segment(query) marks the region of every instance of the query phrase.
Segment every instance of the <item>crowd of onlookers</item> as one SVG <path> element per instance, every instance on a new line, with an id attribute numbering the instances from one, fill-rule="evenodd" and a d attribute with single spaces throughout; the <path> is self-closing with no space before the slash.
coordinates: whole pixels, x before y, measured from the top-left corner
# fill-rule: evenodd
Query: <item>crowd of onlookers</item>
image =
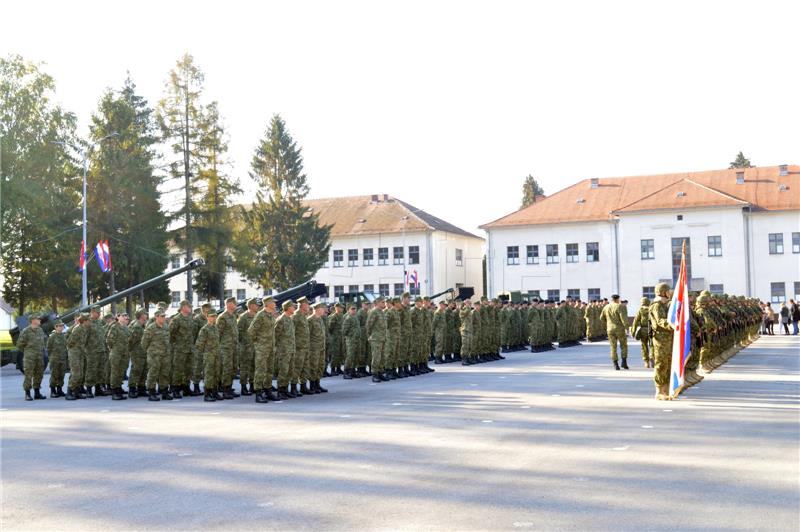
<path id="1" fill-rule="evenodd" d="M 788 303 L 784 302 L 780 303 L 780 308 L 776 311 L 769 302 L 761 304 L 763 311 L 762 330 L 762 334 L 770 335 L 774 335 L 774 325 L 777 323 L 779 327 L 779 332 L 782 327 L 784 335 L 798 335 L 800 324 L 800 305 L 792 299 Z M 792 327 L 792 333 L 789 328 L 790 324 Z"/>

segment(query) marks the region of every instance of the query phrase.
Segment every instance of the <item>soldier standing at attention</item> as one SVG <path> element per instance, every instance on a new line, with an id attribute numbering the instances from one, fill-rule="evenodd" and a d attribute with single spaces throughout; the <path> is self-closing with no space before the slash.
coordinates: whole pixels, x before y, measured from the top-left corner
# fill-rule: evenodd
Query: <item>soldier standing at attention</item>
<path id="1" fill-rule="evenodd" d="M 85 377 L 86 394 L 87 398 L 92 398 L 96 395 L 101 396 L 105 395 L 98 383 L 101 381 L 101 371 L 104 366 L 105 348 L 103 324 L 100 319 L 100 308 L 93 304 L 90 308 L 89 334 L 87 339 L 86 352 Z M 92 393 L 92 387 L 95 387 L 95 394 Z"/>
<path id="2" fill-rule="evenodd" d="M 460 334 L 461 339 L 460 356 L 462 365 L 471 365 L 474 363 L 472 359 L 471 349 L 473 326 L 473 314 L 469 300 L 465 300 L 459 312 Z"/>
<path id="3" fill-rule="evenodd" d="M 47 340 L 47 349 L 50 371 L 50 382 L 51 398 L 65 397 L 63 390 L 64 380 L 67 364 L 67 345 L 63 322 L 59 319 L 54 322 L 55 328 L 53 333 L 51 333 Z"/>
<path id="4" fill-rule="evenodd" d="M 405 370 L 406 376 L 412 376 L 417 374 L 413 369 L 413 349 L 412 345 L 413 339 L 413 330 L 412 317 L 410 303 L 410 292 L 404 292 L 401 297 L 402 312 L 401 315 L 401 331 L 398 346 L 398 358 L 401 365 Z"/>
<path id="5" fill-rule="evenodd" d="M 357 352 L 360 340 L 360 326 L 356 312 L 356 308 L 354 304 L 349 304 L 347 313 L 343 321 L 342 328 L 342 333 L 345 339 L 346 347 L 346 353 L 344 375 L 344 379 L 354 379 L 354 374 L 355 360 L 357 356 Z"/>
<path id="6" fill-rule="evenodd" d="M 23 385 L 26 402 L 35 399 L 47 399 L 40 392 L 40 387 L 44 371 L 44 353 L 47 341 L 47 337 L 41 327 L 41 318 L 39 314 L 30 314 L 30 325 L 23 330 L 17 341 L 17 349 L 23 353 L 23 370 L 24 374 Z M 34 388 L 34 396 L 30 397 L 31 388 Z"/>
<path id="7" fill-rule="evenodd" d="M 375 301 L 375 306 L 369 313 L 367 323 L 367 332 L 370 344 L 372 358 L 371 363 L 372 381 L 377 383 L 391 380 L 386 373 L 384 357 L 384 351 L 387 333 L 387 325 L 386 316 L 384 312 L 385 304 L 382 297 L 378 297 Z"/>
<path id="8" fill-rule="evenodd" d="M 201 394 L 200 387 L 200 382 L 203 378 L 204 361 L 201 354 L 195 349 L 193 355 L 193 365 L 191 374 L 193 387 L 192 395 L 197 396 Z M 207 317 L 211 307 L 210 303 L 205 303 L 200 307 L 200 311 L 193 315 L 194 329 L 195 334 L 193 341 L 196 342 L 199 332 L 207 323 Z"/>
<path id="9" fill-rule="evenodd" d="M 627 356 L 628 352 L 627 345 L 627 314 L 622 307 L 619 301 L 620 296 L 615 293 L 612 297 L 612 303 L 603 308 L 602 313 L 605 319 L 611 354 L 611 359 L 616 370 L 620 369 L 617 352 L 617 343 L 619 343 L 622 357 L 622 368 L 629 369 L 627 362 Z"/>
<path id="10" fill-rule="evenodd" d="M 297 397 L 291 390 L 291 372 L 293 361 L 295 354 L 295 336 L 294 325 L 292 318 L 295 311 L 294 301 L 288 300 L 282 303 L 282 312 L 275 322 L 275 343 L 278 368 L 278 397 L 282 400 Z"/>
<path id="11" fill-rule="evenodd" d="M 326 364 L 325 352 L 326 340 L 326 327 L 323 321 L 323 317 L 327 311 L 327 307 L 325 303 L 319 302 L 314 305 L 312 315 L 308 317 L 309 337 L 309 354 L 310 364 L 314 378 L 311 384 L 311 389 L 317 393 L 326 393 L 328 390 L 321 387 L 320 381 L 325 372 Z"/>
<path id="12" fill-rule="evenodd" d="M 411 362 L 411 374 L 415 376 L 423 373 L 420 366 L 419 361 L 422 349 L 423 323 L 422 299 L 418 298 L 414 302 L 414 306 L 410 309 L 411 325 L 410 358 Z"/>
<path id="13" fill-rule="evenodd" d="M 107 313 L 103 319 L 103 343 L 104 349 L 103 362 L 101 374 L 102 376 L 101 381 L 98 381 L 103 395 L 112 395 L 111 388 L 111 375 L 110 352 L 110 348 L 107 343 L 106 338 L 109 330 L 116 322 L 116 317 L 111 313 Z"/>
<path id="14" fill-rule="evenodd" d="M 295 354 L 292 366 L 292 390 L 297 397 L 314 394 L 308 388 L 306 383 L 310 380 L 309 373 L 308 361 L 310 334 L 308 327 L 308 317 L 310 305 L 308 300 L 305 296 L 301 296 L 297 301 L 299 307 L 296 313 L 292 317 L 295 335 Z"/>
<path id="15" fill-rule="evenodd" d="M 270 400 L 275 401 L 279 399 L 272 393 L 272 382 L 275 366 L 275 320 L 274 316 L 276 305 L 275 301 L 271 296 L 267 296 L 262 299 L 263 308 L 254 316 L 247 333 L 254 347 L 254 386 L 256 395 L 255 401 L 259 403 L 265 403 Z"/>
<path id="16" fill-rule="evenodd" d="M 179 306 L 179 313 L 172 317 L 168 326 L 172 350 L 171 393 L 174 399 L 181 399 L 184 391 L 190 394 L 188 386 L 190 365 L 193 357 L 194 333 L 194 322 L 191 316 L 191 306 L 188 300 L 182 300 Z"/>
<path id="17" fill-rule="evenodd" d="M 673 329 L 668 320 L 668 310 L 669 302 L 668 298 L 669 286 L 665 283 L 659 283 L 656 287 L 657 300 L 649 306 L 649 319 L 653 340 L 653 351 L 655 363 L 654 381 L 656 389 L 656 400 L 671 400 L 668 389 L 670 376 L 673 334 Z"/>
<path id="18" fill-rule="evenodd" d="M 642 357 L 645 367 L 650 368 L 654 367 L 653 361 L 650 354 L 650 346 L 649 310 L 650 300 L 646 297 L 642 297 L 640 301 L 640 307 L 635 317 L 631 327 L 634 338 L 641 342 Z"/>
<path id="19" fill-rule="evenodd" d="M 255 356 L 254 347 L 249 335 L 248 330 L 257 313 L 258 302 L 256 298 L 250 298 L 247 302 L 247 311 L 240 315 L 237 322 L 239 345 L 240 383 L 242 397 L 254 394 L 253 376 L 254 372 Z"/>
<path id="20" fill-rule="evenodd" d="M 383 360 L 386 373 L 391 380 L 396 380 L 399 376 L 396 370 L 398 363 L 397 355 L 400 333 L 401 318 L 400 314 L 395 311 L 394 304 L 397 299 L 387 299 L 384 311 L 387 327 L 386 340 L 384 344 Z"/>
<path id="21" fill-rule="evenodd" d="M 147 312 L 143 309 L 139 309 L 134 313 L 135 319 L 133 323 L 129 328 L 130 333 L 128 347 L 131 360 L 131 368 L 128 382 L 129 386 L 128 397 L 133 398 L 146 397 L 146 353 L 141 344 L 145 324 L 148 320 Z"/>
<path id="22" fill-rule="evenodd" d="M 344 344 L 342 334 L 342 327 L 344 318 L 343 313 L 344 308 L 342 304 L 337 302 L 334 306 L 334 313 L 328 318 L 328 336 L 330 340 L 331 376 L 343 375 L 342 367 L 344 355 L 342 351 Z"/>
<path id="23" fill-rule="evenodd" d="M 483 324 L 481 312 L 482 305 L 480 300 L 477 299 L 471 309 L 472 323 L 472 332 L 470 340 L 470 352 L 472 364 L 486 362 L 482 355 L 481 346 L 483 334 Z"/>
<path id="24" fill-rule="evenodd" d="M 213 402 L 224 399 L 220 392 L 219 388 L 221 368 L 221 362 L 219 349 L 220 341 L 219 332 L 216 325 L 217 317 L 216 310 L 209 306 L 206 315 L 206 323 L 200 330 L 194 345 L 196 352 L 200 353 L 204 362 L 204 366 L 203 370 L 205 377 L 204 402 Z"/>
<path id="25" fill-rule="evenodd" d="M 236 310 L 237 301 L 235 297 L 230 297 L 225 300 L 226 308 L 222 314 L 218 315 L 217 322 L 217 327 L 220 338 L 220 349 L 221 363 L 220 386 L 224 399 L 233 399 L 240 396 L 233 389 L 232 385 L 235 374 L 234 360 L 239 341 L 238 334 Z"/>
<path id="26" fill-rule="evenodd" d="M 360 341 L 358 357 L 356 363 L 357 369 L 355 377 L 359 378 L 368 376 L 370 374 L 367 370 L 367 366 L 369 365 L 369 352 L 368 341 L 366 333 L 366 322 L 370 306 L 368 301 L 363 301 L 361 304 L 361 308 L 357 313 L 360 329 L 359 343 Z"/>
<path id="27" fill-rule="evenodd" d="M 70 374 L 67 393 L 64 399 L 68 400 L 85 399 L 86 395 L 83 387 L 86 356 L 86 345 L 88 340 L 89 328 L 89 315 L 86 313 L 81 313 L 77 318 L 67 338 L 67 344 L 70 369 Z"/>
<path id="28" fill-rule="evenodd" d="M 447 320 L 446 301 L 440 301 L 438 305 L 438 309 L 434 312 L 432 326 L 434 338 L 435 346 L 434 350 L 435 364 L 441 364 L 445 362 L 444 358 L 446 337 L 447 333 Z"/>
<path id="29" fill-rule="evenodd" d="M 110 368 L 110 384 L 112 396 L 112 400 L 122 400 L 127 399 L 125 392 L 122 387 L 124 376 L 130 362 L 129 347 L 130 332 L 128 328 L 128 322 L 129 318 L 127 313 L 122 313 L 117 316 L 117 321 L 110 326 L 106 336 L 106 342 L 110 350 L 109 360 Z"/>
<path id="30" fill-rule="evenodd" d="M 405 378 L 409 376 L 404 358 L 401 356 L 402 342 L 402 324 L 404 308 L 400 297 L 396 297 L 391 300 L 392 307 L 387 317 L 387 341 L 391 338 L 392 346 L 391 344 L 392 355 L 390 367 L 392 368 L 393 374 L 400 378 Z"/>
<path id="31" fill-rule="evenodd" d="M 169 383 L 171 372 L 171 357 L 170 332 L 165 324 L 166 316 L 164 310 L 157 310 L 154 317 L 154 322 L 147 326 L 142 337 L 141 345 L 147 354 L 148 373 L 147 378 L 147 387 L 150 401 L 169 400 L 174 399 L 169 391 Z"/>

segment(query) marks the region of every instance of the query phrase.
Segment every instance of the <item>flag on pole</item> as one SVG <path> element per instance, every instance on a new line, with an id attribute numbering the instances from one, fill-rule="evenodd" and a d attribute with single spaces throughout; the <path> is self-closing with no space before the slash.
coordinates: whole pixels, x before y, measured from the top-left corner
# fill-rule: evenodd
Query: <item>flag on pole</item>
<path id="1" fill-rule="evenodd" d="M 79 272 L 83 272 L 85 265 L 86 254 L 85 249 L 85 242 L 83 241 L 82 240 L 81 245 L 79 261 Z"/>
<path id="2" fill-rule="evenodd" d="M 109 245 L 107 240 L 104 241 L 100 240 L 95 247 L 95 252 L 101 271 L 106 272 L 111 271 L 111 261 Z"/>
<path id="3" fill-rule="evenodd" d="M 674 330 L 669 391 L 671 396 L 675 396 L 678 388 L 684 384 L 684 374 L 686 362 L 689 356 L 691 347 L 690 312 L 688 286 L 686 276 L 685 251 L 687 244 L 683 242 L 679 277 L 673 293 L 668 312 L 668 319 Z"/>
<path id="4" fill-rule="evenodd" d="M 412 281 L 414 285 L 418 287 L 419 283 L 418 279 L 418 275 L 417 270 L 413 270 L 413 272 L 411 275 L 411 281 Z"/>

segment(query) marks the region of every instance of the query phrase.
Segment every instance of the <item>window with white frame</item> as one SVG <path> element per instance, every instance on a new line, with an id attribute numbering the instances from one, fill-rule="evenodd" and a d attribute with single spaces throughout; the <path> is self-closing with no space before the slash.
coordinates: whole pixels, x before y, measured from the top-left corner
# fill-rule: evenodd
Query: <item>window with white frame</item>
<path id="1" fill-rule="evenodd" d="M 785 282 L 771 282 L 771 303 L 781 303 L 786 301 L 785 290 Z"/>
<path id="2" fill-rule="evenodd" d="M 420 294 L 420 285 L 415 283 L 413 283 L 409 285 L 409 292 L 412 297 L 415 296 L 419 296 Z"/>
<path id="3" fill-rule="evenodd" d="M 558 248 L 558 244 L 546 244 L 546 264 L 555 264 L 559 262 Z"/>
<path id="4" fill-rule="evenodd" d="M 652 300 L 653 299 L 655 298 L 655 286 L 644 286 L 642 289 L 642 297 L 646 297 Z"/>
<path id="5" fill-rule="evenodd" d="M 336 285 L 333 287 L 334 293 L 334 298 L 338 298 L 344 295 L 344 286 L 342 285 Z"/>
<path id="6" fill-rule="evenodd" d="M 534 298 L 539 299 L 541 299 L 540 292 L 539 290 L 528 290 L 527 295 L 528 293 L 528 298 L 529 302 L 534 300 Z"/>
<path id="7" fill-rule="evenodd" d="M 507 265 L 519 265 L 519 246 L 507 246 Z"/>
<path id="8" fill-rule="evenodd" d="M 601 299 L 601 292 L 600 288 L 589 288 L 587 291 L 587 297 L 588 301 L 592 301 Z"/>
<path id="9" fill-rule="evenodd" d="M 530 265 L 537 264 L 539 263 L 539 252 L 538 245 L 526 245 L 526 263 Z"/>
<path id="10" fill-rule="evenodd" d="M 374 284 L 365 284 L 364 287 L 363 291 L 366 293 L 374 293 Z"/>
<path id="11" fill-rule="evenodd" d="M 566 262 L 571 263 L 577 263 L 579 258 L 578 243 L 567 243 L 566 246 Z"/>
<path id="12" fill-rule="evenodd" d="M 382 297 L 388 297 L 389 295 L 389 284 L 387 283 L 383 283 L 379 284 L 379 295 Z"/>
<path id="13" fill-rule="evenodd" d="M 556 289 L 550 289 L 548 290 L 547 291 L 547 299 L 557 302 L 560 300 L 560 290 Z"/>
<path id="14" fill-rule="evenodd" d="M 399 297 L 403 294 L 404 290 L 404 284 L 402 283 L 394 283 L 394 296 Z"/>
<path id="15" fill-rule="evenodd" d="M 721 236 L 717 235 L 718 236 L 708 236 L 708 257 L 722 257 L 722 249 Z"/>
<path id="16" fill-rule="evenodd" d="M 579 300 L 580 298 L 580 289 L 568 289 L 567 297 L 569 297 L 573 299 L 574 300 Z"/>
<path id="17" fill-rule="evenodd" d="M 463 250 L 461 249 L 457 249 L 456 247 L 455 252 L 455 262 L 456 266 L 463 266 Z"/>
<path id="18" fill-rule="evenodd" d="M 233 293 L 232 289 L 228 289 L 223 291 L 223 298 L 226 299 L 233 296 Z"/>
<path id="19" fill-rule="evenodd" d="M 420 255 L 419 246 L 409 246 L 409 264 L 420 264 Z"/>
<path id="20" fill-rule="evenodd" d="M 800 253 L 800 232 L 793 232 L 792 235 L 792 253 Z"/>
<path id="21" fill-rule="evenodd" d="M 388 265 L 389 255 L 388 247 L 379 247 L 378 250 L 378 265 Z"/>
<path id="22" fill-rule="evenodd" d="M 599 242 L 586 242 L 586 262 L 599 262 Z"/>
<path id="23" fill-rule="evenodd" d="M 373 263 L 373 254 L 374 250 L 371 248 L 365 248 L 362 250 L 363 264 L 365 266 L 371 266 Z"/>
<path id="24" fill-rule="evenodd" d="M 246 299 L 246 290 L 244 289 L 237 289 L 237 293 L 236 295 L 237 301 L 242 301 Z"/>
<path id="25" fill-rule="evenodd" d="M 643 239 L 640 241 L 641 255 L 641 260 L 654 260 L 654 239 Z"/>
<path id="26" fill-rule="evenodd" d="M 359 292 L 359 286 L 357 285 L 349 285 L 348 288 L 348 293 L 351 294 L 355 294 Z"/>
<path id="27" fill-rule="evenodd" d="M 171 307 L 174 308 L 178 308 L 180 301 L 180 292 L 178 291 L 175 291 L 171 292 Z"/>
<path id="28" fill-rule="evenodd" d="M 769 236 L 769 254 L 784 254 L 783 243 L 783 233 L 770 233 Z"/>
<path id="29" fill-rule="evenodd" d="M 344 266 L 343 265 L 343 250 L 333 250 L 333 267 L 335 268 Z"/>
<path id="30" fill-rule="evenodd" d="M 393 247 L 393 264 L 400 265 L 404 263 L 404 251 L 403 247 Z"/>
<path id="31" fill-rule="evenodd" d="M 358 249 L 348 249 L 348 267 L 356 267 L 358 266 L 357 261 L 358 263 Z"/>
<path id="32" fill-rule="evenodd" d="M 171 258 L 171 267 L 172 269 L 176 269 L 180 268 L 180 256 L 176 255 L 172 255 Z"/>
<path id="33" fill-rule="evenodd" d="M 712 294 L 716 295 L 720 295 L 724 293 L 724 288 L 723 284 L 709 284 L 709 292 Z"/>

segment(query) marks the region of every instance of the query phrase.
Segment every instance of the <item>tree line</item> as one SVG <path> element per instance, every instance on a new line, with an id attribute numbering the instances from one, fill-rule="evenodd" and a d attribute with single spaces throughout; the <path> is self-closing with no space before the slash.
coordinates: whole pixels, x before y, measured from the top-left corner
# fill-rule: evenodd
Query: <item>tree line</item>
<path id="1" fill-rule="evenodd" d="M 119 88 L 105 90 L 90 118 L 88 138 L 77 133 L 77 116 L 56 103 L 56 81 L 39 65 L 14 54 L 0 59 L 0 248 L 3 298 L 22 314 L 34 310 L 58 310 L 77 306 L 81 296 L 81 275 L 78 270 L 82 223 L 83 152 L 86 156 L 88 252 L 98 240 L 110 241 L 113 268 L 107 274 L 89 264 L 89 298 L 94 301 L 158 275 L 170 267 L 170 249 L 177 247 L 186 258 L 202 257 L 207 265 L 193 273 L 185 291 L 206 300 L 223 299 L 226 270 L 232 266 L 243 278 L 265 290 L 286 288 L 306 280 L 322 266 L 329 251 L 330 227 L 319 224 L 318 215 L 303 207 L 309 191 L 301 150 L 279 114 L 273 115 L 254 150 L 248 177 L 259 186 L 254 202 L 246 205 L 233 204 L 241 189 L 241 178 L 232 174 L 232 163 L 227 154 L 229 138 L 218 101 L 207 101 L 204 92 L 204 74 L 190 54 L 183 55 L 168 74 L 161 99 L 153 106 L 139 93 L 129 74 Z M 126 301 L 128 313 L 137 305 L 169 298 L 168 287 L 164 283 Z"/>

